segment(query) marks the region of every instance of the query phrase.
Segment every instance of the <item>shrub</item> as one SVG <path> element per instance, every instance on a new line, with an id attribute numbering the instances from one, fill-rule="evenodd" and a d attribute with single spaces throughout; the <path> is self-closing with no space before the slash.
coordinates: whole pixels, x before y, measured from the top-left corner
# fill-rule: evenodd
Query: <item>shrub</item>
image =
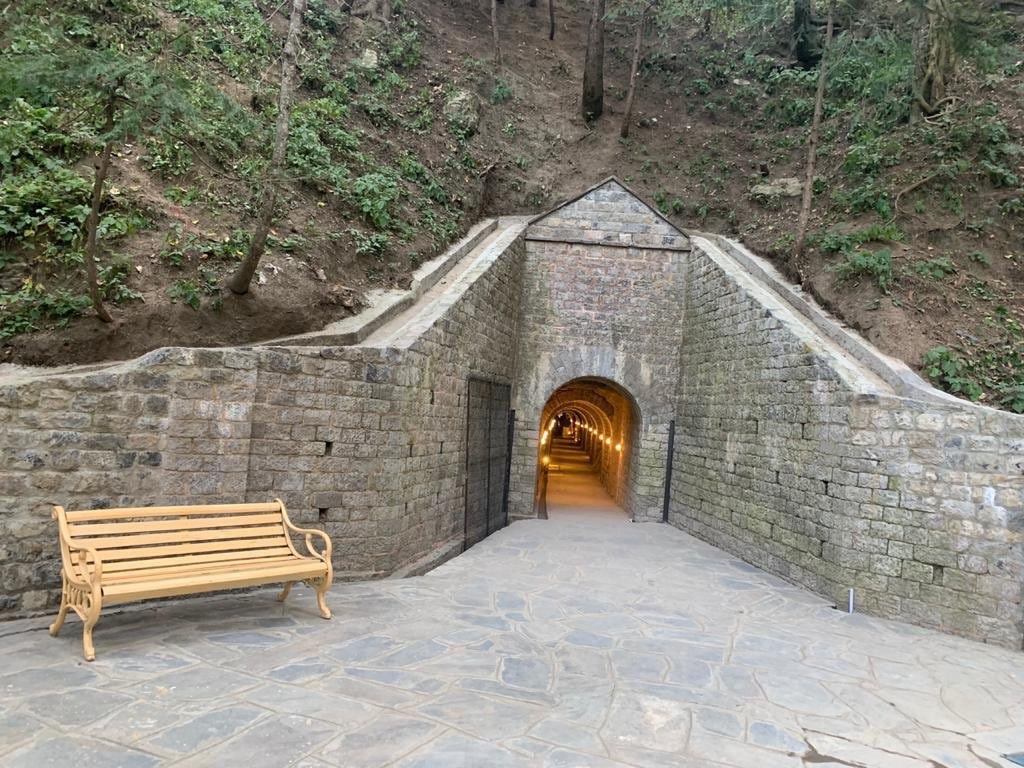
<path id="1" fill-rule="evenodd" d="M 210 271 L 201 268 L 196 279 L 180 279 L 174 282 L 167 290 L 168 296 L 174 301 L 180 300 L 195 310 L 199 310 L 202 296 L 218 296 L 214 303 L 214 309 L 219 308 L 220 301 L 218 295 L 220 291 L 216 275 Z"/>
<path id="2" fill-rule="evenodd" d="M 131 269 L 131 261 L 126 258 L 120 258 L 99 270 L 98 277 L 103 298 L 114 303 L 119 304 L 142 299 L 142 294 L 129 287 L 128 280 Z"/>
<path id="3" fill-rule="evenodd" d="M 88 296 L 74 294 L 65 290 L 49 292 L 43 286 L 28 279 L 18 291 L 10 293 L 0 292 L 0 339 L 6 339 L 22 333 L 40 329 L 44 323 L 54 323 L 60 326 L 66 325 L 72 318 L 81 314 L 91 303 Z"/>
<path id="4" fill-rule="evenodd" d="M 420 36 L 414 22 L 407 22 L 405 28 L 390 38 L 386 53 L 387 61 L 397 68 L 404 69 L 412 68 L 418 65 L 422 58 L 422 44 Z"/>
<path id="5" fill-rule="evenodd" d="M 969 366 L 962 358 L 946 347 L 939 346 L 931 349 L 925 353 L 923 359 L 924 371 L 929 378 L 938 383 L 947 391 L 956 394 L 962 394 L 972 400 L 978 400 L 984 392 L 983 388 L 969 375 Z"/>
<path id="6" fill-rule="evenodd" d="M 511 89 L 505 80 L 498 78 L 495 84 L 490 97 L 491 103 L 497 105 L 505 102 L 512 98 L 512 93 Z"/>
<path id="7" fill-rule="evenodd" d="M 367 221 L 379 229 L 385 229 L 391 224 L 392 216 L 390 209 L 391 204 L 398 198 L 400 192 L 397 181 L 392 174 L 385 172 L 372 172 L 359 177 L 355 181 L 352 186 L 352 192 L 355 204 Z"/>
<path id="8" fill-rule="evenodd" d="M 353 239 L 356 247 L 356 255 L 362 257 L 368 257 L 381 256 L 387 249 L 390 243 L 390 236 L 386 233 L 367 233 L 353 228 L 347 231 Z"/>
<path id="9" fill-rule="evenodd" d="M 61 246 L 69 246 L 77 240 L 89 211 L 88 201 L 91 189 L 87 181 L 66 167 L 58 166 L 47 171 L 29 172 L 5 177 L 0 183 L 0 239 L 10 238 L 23 241 L 42 239 Z"/>
<path id="10" fill-rule="evenodd" d="M 819 246 L 825 251 L 831 253 L 851 253 L 863 244 L 870 242 L 877 242 L 902 241 L 905 236 L 898 226 L 891 224 L 873 224 L 866 228 L 845 234 L 833 232 L 828 232 L 818 236 L 816 240 Z"/>
<path id="11" fill-rule="evenodd" d="M 146 140 L 147 153 L 143 160 L 147 168 L 158 173 L 164 178 L 184 176 L 192 167 L 193 157 L 192 152 L 179 140 L 167 140 L 153 135 Z"/>
<path id="12" fill-rule="evenodd" d="M 956 267 L 948 256 L 944 256 L 915 263 L 914 270 L 920 275 L 932 279 L 939 280 L 947 276 L 956 272 Z"/>
<path id="13" fill-rule="evenodd" d="M 890 249 L 883 249 L 874 252 L 864 251 L 855 251 L 847 254 L 844 260 L 832 268 L 839 280 L 847 280 L 859 277 L 867 277 L 874 281 L 882 292 L 887 292 L 893 278 L 892 267 L 892 258 Z"/>

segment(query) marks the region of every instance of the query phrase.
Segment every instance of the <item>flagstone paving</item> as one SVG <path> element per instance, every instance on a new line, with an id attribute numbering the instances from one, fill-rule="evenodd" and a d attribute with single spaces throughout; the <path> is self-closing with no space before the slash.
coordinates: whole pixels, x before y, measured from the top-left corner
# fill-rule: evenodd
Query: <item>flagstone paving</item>
<path id="1" fill-rule="evenodd" d="M 335 586 L 330 596 L 335 619 L 318 619 L 311 591 L 301 589 L 282 607 L 270 591 L 169 602 L 104 616 L 96 630 L 97 661 L 82 662 L 78 623 L 70 620 L 59 640 L 48 637 L 42 619 L 0 624 L 0 765 L 7 767 L 279 766 L 437 768 L 608 768 L 628 766 L 741 767 L 1010 768 L 1002 752 L 1024 750 L 1024 657 L 1014 652 L 833 609 L 821 600 L 666 526 L 599 518 L 516 522 L 425 577 Z"/>

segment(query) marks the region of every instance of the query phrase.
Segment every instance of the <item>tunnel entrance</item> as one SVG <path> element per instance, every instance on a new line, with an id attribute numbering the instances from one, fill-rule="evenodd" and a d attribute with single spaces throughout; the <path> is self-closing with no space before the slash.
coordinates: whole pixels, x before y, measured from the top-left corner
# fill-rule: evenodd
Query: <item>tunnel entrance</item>
<path id="1" fill-rule="evenodd" d="M 585 519 L 628 520 L 631 471 L 640 424 L 639 411 L 633 398 L 626 390 L 613 382 L 598 378 L 580 378 L 564 384 L 553 393 L 542 410 L 537 457 L 536 511 L 538 516 L 556 519 Z"/>

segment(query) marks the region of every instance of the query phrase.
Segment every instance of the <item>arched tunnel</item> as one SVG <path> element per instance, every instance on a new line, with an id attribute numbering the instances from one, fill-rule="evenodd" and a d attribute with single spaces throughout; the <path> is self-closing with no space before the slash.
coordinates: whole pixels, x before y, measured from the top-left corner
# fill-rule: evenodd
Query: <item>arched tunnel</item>
<path id="1" fill-rule="evenodd" d="M 631 476 L 634 472 L 641 419 L 636 402 L 626 390 L 609 380 L 589 377 L 570 380 L 552 394 L 542 410 L 538 432 L 536 510 L 541 517 L 594 516 L 628 519 L 628 498 Z"/>

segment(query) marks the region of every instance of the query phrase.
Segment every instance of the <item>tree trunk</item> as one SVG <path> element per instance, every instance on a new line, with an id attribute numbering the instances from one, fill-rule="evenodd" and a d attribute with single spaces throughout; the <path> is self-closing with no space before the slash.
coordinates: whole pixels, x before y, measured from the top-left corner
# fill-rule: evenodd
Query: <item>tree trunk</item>
<path id="1" fill-rule="evenodd" d="M 915 121 L 924 116 L 934 114 L 946 97 L 946 80 L 954 66 L 954 40 L 955 10 L 949 0 L 925 0 L 913 38 L 914 68 L 913 99 L 910 120 Z"/>
<path id="2" fill-rule="evenodd" d="M 491 0 L 491 23 L 493 39 L 495 59 L 496 67 L 502 68 L 502 61 L 498 23 L 497 16 L 497 0 Z"/>
<path id="3" fill-rule="evenodd" d="M 603 113 L 603 77 L 605 0 L 592 0 L 592 11 L 588 29 L 581 109 L 581 114 L 586 121 L 597 119 Z"/>
<path id="4" fill-rule="evenodd" d="M 799 63 L 806 68 L 810 68 L 819 62 L 821 53 L 820 46 L 820 35 L 815 24 L 812 0 L 794 0 L 793 15 L 792 44 L 792 52 Z"/>
<path id="5" fill-rule="evenodd" d="M 296 81 L 298 48 L 306 0 L 293 0 L 288 32 L 283 51 L 281 77 L 274 145 L 261 196 L 258 216 L 247 255 L 227 282 L 227 286 L 234 294 L 247 294 L 250 285 L 266 246 L 276 203 L 279 179 L 285 163 L 290 124 L 291 108 Z"/>
<path id="6" fill-rule="evenodd" d="M 555 8 L 554 6 L 555 0 L 548 0 L 549 28 L 549 40 L 555 40 Z"/>
<path id="7" fill-rule="evenodd" d="M 816 156 L 823 110 L 823 104 L 828 71 L 828 55 L 832 40 L 834 19 L 834 0 L 830 0 L 828 12 L 826 35 L 819 64 L 819 72 L 813 117 L 809 135 L 805 179 L 801 207 L 799 215 L 793 253 L 794 257 L 794 265 L 803 283 L 802 261 L 812 201 Z"/>
<path id="8" fill-rule="evenodd" d="M 94 164 L 95 172 L 90 211 L 86 221 L 86 244 L 84 257 L 88 292 L 97 316 L 104 322 L 112 322 L 112 318 L 104 304 L 99 283 L 97 266 L 98 252 L 98 228 L 105 181 L 109 171 L 113 146 L 112 134 L 117 105 L 117 93 L 118 85 L 114 85 L 109 92 L 105 109 L 105 120 L 103 129 L 106 139 L 101 151 Z"/>
<path id="9" fill-rule="evenodd" d="M 644 29 L 648 5 L 642 9 L 637 25 L 634 46 L 625 111 L 620 132 L 621 138 L 628 138 L 635 95 L 637 78 L 642 46 Z"/>

